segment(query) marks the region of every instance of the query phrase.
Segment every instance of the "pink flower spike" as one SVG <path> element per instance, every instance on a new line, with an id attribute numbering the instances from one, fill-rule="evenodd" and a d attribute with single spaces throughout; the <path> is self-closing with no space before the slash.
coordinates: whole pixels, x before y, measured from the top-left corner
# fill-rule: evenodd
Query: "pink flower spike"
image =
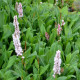
<path id="1" fill-rule="evenodd" d="M 62 30 L 60 26 L 60 24 L 58 24 L 57 34 L 60 35 L 61 34 L 61 30 Z"/>
<path id="2" fill-rule="evenodd" d="M 49 39 L 49 35 L 46 31 L 45 33 L 45 36 L 48 41 Z"/>
<path id="3" fill-rule="evenodd" d="M 58 24 L 58 28 L 60 28 L 60 24 Z"/>
<path id="4" fill-rule="evenodd" d="M 22 8 L 22 4 L 20 3 L 19 2 L 19 7 Z"/>
<path id="5" fill-rule="evenodd" d="M 23 17 L 23 12 L 22 5 L 23 4 L 19 3 L 18 8 L 19 17 Z"/>

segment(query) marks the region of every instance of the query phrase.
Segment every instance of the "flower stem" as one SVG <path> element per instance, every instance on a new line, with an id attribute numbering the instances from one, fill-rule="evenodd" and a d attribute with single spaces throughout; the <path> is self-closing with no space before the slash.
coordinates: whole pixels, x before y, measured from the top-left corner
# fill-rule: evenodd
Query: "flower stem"
<path id="1" fill-rule="evenodd" d="M 57 80 L 57 74 L 55 77 L 55 80 Z"/>

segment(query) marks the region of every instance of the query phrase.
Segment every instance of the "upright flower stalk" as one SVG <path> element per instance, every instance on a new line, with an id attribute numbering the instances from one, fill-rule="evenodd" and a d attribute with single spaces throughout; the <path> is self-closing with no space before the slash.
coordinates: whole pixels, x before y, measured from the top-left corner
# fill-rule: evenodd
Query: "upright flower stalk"
<path id="1" fill-rule="evenodd" d="M 48 41 L 49 39 L 49 35 L 46 31 L 45 33 L 45 36 Z"/>
<path id="2" fill-rule="evenodd" d="M 57 34 L 60 35 L 61 33 L 62 27 L 61 29 L 60 24 L 58 24 Z"/>
<path id="3" fill-rule="evenodd" d="M 61 70 L 60 66 L 61 64 L 61 60 L 60 56 L 61 52 L 59 49 L 57 52 L 56 50 L 56 54 L 54 60 L 54 65 L 53 69 L 54 73 L 53 76 L 55 79 L 55 75 L 58 74 L 60 75 L 60 70 Z"/>
<path id="4" fill-rule="evenodd" d="M 18 1 L 17 3 L 16 1 L 15 8 L 19 15 L 19 17 L 23 17 L 23 13 L 22 4 L 20 2 L 18 5 Z"/>
<path id="5" fill-rule="evenodd" d="M 17 15 L 15 16 L 14 17 L 13 25 L 15 26 L 15 32 L 12 34 L 14 46 L 15 46 L 15 51 L 17 55 L 18 56 L 22 56 L 23 59 L 25 57 L 23 56 L 22 55 L 23 51 L 21 46 L 20 39 L 20 35 L 19 24 L 17 20 Z"/>
<path id="6" fill-rule="evenodd" d="M 23 17 L 23 12 L 22 5 L 23 4 L 19 3 L 18 8 L 19 17 Z"/>

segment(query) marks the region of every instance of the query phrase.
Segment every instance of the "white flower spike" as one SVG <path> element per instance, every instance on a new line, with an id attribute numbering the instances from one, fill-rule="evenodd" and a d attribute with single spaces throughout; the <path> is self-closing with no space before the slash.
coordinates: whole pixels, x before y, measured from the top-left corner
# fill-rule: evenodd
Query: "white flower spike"
<path id="1" fill-rule="evenodd" d="M 17 15 L 15 16 L 14 17 L 13 25 L 15 26 L 15 30 L 14 34 L 12 34 L 14 46 L 15 46 L 15 51 L 17 55 L 18 56 L 22 56 L 23 51 L 21 46 L 20 39 L 20 35 L 19 24 L 17 20 Z M 24 57 L 23 55 L 22 59 Z"/>
<path id="2" fill-rule="evenodd" d="M 61 60 L 60 56 L 61 52 L 59 49 L 57 52 L 56 50 L 56 54 L 54 60 L 54 65 L 53 69 L 54 73 L 53 76 L 55 79 L 55 74 L 59 74 L 60 76 L 60 70 L 61 70 L 60 66 L 61 64 Z"/>

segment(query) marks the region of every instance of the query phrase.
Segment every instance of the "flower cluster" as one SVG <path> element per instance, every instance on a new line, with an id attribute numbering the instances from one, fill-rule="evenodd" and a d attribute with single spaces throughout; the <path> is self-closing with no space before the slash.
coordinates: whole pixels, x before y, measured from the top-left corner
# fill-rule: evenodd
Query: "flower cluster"
<path id="1" fill-rule="evenodd" d="M 60 24 L 58 24 L 57 34 L 60 35 L 62 30 L 62 27 L 61 29 Z M 65 24 L 64 20 L 62 20 L 61 26 L 64 26 Z M 55 25 L 56 27 L 56 24 Z"/>
<path id="2" fill-rule="evenodd" d="M 18 6 L 18 2 L 16 2 L 15 8 L 18 13 L 19 13 L 19 17 L 23 17 L 23 13 L 22 4 L 20 2 Z"/>
<path id="3" fill-rule="evenodd" d="M 60 35 L 61 33 L 62 27 L 61 29 L 60 24 L 58 24 L 57 34 Z"/>
<path id="4" fill-rule="evenodd" d="M 45 36 L 48 41 L 49 39 L 49 35 L 46 31 L 45 33 Z"/>
<path id="5" fill-rule="evenodd" d="M 20 55 L 21 56 L 23 51 L 22 50 L 20 41 L 18 35 L 16 35 L 15 33 L 12 35 L 15 48 L 15 51 L 17 54 L 18 57 Z"/>
<path id="6" fill-rule="evenodd" d="M 14 17 L 13 25 L 15 26 L 15 31 L 14 33 L 16 36 L 17 34 L 20 39 L 20 33 L 19 28 L 19 24 L 17 20 L 17 15 L 15 16 Z"/>
<path id="7" fill-rule="evenodd" d="M 64 26 L 65 24 L 64 20 L 62 20 L 62 22 L 61 26 Z"/>
<path id="8" fill-rule="evenodd" d="M 55 74 L 59 74 L 60 76 L 60 72 L 61 68 L 60 69 L 61 62 L 60 53 L 61 53 L 59 49 L 57 52 L 56 50 L 56 54 L 54 60 L 54 65 L 53 69 L 54 73 L 53 76 L 55 79 Z"/>
<path id="9" fill-rule="evenodd" d="M 14 34 L 12 34 L 14 46 L 15 46 L 15 51 L 17 55 L 18 56 L 22 56 L 23 59 L 22 52 L 23 54 L 23 52 L 20 41 L 20 33 L 19 28 L 19 24 L 17 20 L 17 16 L 14 16 L 13 26 L 14 25 L 15 26 L 15 30 Z"/>
<path id="10" fill-rule="evenodd" d="M 23 17 L 23 12 L 22 5 L 23 4 L 19 3 L 18 8 L 19 17 Z"/>

